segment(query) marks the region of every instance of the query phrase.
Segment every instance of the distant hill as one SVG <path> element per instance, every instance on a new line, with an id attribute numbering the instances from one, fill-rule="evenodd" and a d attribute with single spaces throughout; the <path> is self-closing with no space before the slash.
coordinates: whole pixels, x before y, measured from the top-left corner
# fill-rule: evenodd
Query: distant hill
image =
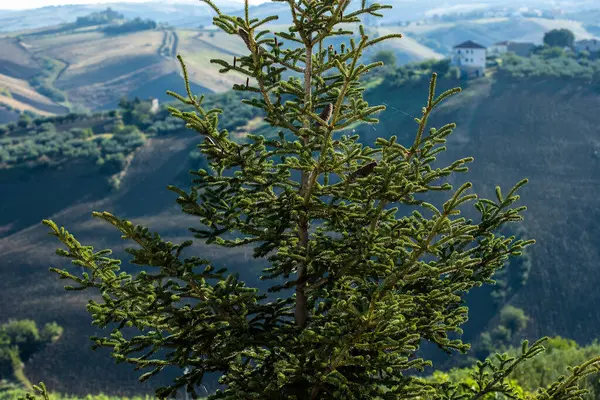
<path id="1" fill-rule="evenodd" d="M 111 8 L 77 17 L 76 21 L 68 23 L 10 33 L 0 37 L 0 85 L 15 96 L 0 96 L 0 105 L 4 105 L 5 111 L 0 116 L 0 123 L 16 120 L 18 114 L 9 110 L 23 111 L 27 110 L 42 115 L 63 113 L 75 110 L 105 110 L 113 108 L 122 96 L 147 98 L 154 97 L 161 101 L 168 100 L 165 90 L 182 87 L 181 70 L 175 55 L 180 54 L 185 58 L 193 88 L 198 94 L 227 91 L 236 83 L 244 82 L 245 77 L 239 74 L 221 74 L 217 65 L 209 63 L 212 58 L 228 59 L 248 53 L 241 38 L 208 28 L 184 29 L 156 25 L 155 21 L 137 18 L 132 20 L 123 19 L 121 12 Z M 414 39 L 407 37 L 370 50 L 372 52 L 388 47 L 396 53 L 399 63 L 442 58 L 442 55 Z M 373 35 L 385 34 L 390 29 L 373 27 L 369 30 Z M 334 39 L 333 43 L 340 45 L 340 39 Z M 273 25 L 275 31 L 279 26 Z"/>
<path id="2" fill-rule="evenodd" d="M 167 99 L 166 90 L 181 87 L 182 83 L 180 67 L 175 55 L 182 54 L 188 66 L 191 82 L 197 93 L 223 92 L 230 89 L 233 84 L 242 81 L 243 77 L 235 74 L 223 75 L 218 72 L 218 67 L 210 63 L 211 58 L 232 58 L 247 51 L 242 41 L 221 32 L 162 28 L 156 29 L 128 32 L 121 28 L 137 22 L 143 26 L 144 20 L 134 20 L 123 25 L 107 25 L 111 31 L 101 25 L 80 27 L 70 24 L 23 32 L 18 36 L 0 37 L 0 87 L 11 93 L 12 97 L 0 95 L 0 104 L 20 111 L 29 110 L 41 115 L 66 113 L 73 106 L 84 107 L 93 111 L 114 108 L 120 97 L 155 97 L 162 101 Z M 0 117 L 0 123 L 16 118 L 8 114 Z"/>
<path id="3" fill-rule="evenodd" d="M 199 1 L 192 1 L 181 3 L 177 3 L 158 1 L 150 1 L 142 3 L 123 3 L 117 2 L 111 3 L 80 5 L 48 6 L 33 10 L 13 11 L 0 9 L 0 32 L 9 32 L 40 28 L 74 22 L 79 17 L 83 17 L 95 12 L 100 12 L 109 7 L 116 12 L 123 14 L 125 18 L 130 19 L 138 18 L 149 19 L 179 27 L 197 27 L 202 24 L 206 25 L 211 24 L 214 13 L 206 4 Z M 243 2 L 229 1 L 216 1 L 220 8 L 227 12 L 238 10 L 243 7 Z"/>
<path id="4" fill-rule="evenodd" d="M 517 12 L 526 8 L 530 10 L 554 10 L 562 8 L 570 14 L 584 15 L 589 10 L 598 10 L 597 0 L 573 0 L 566 4 L 551 4 L 546 0 L 530 0 L 526 2 L 515 0 L 463 0 L 459 2 L 452 2 L 440 0 L 388 0 L 377 3 L 393 6 L 392 10 L 384 10 L 382 18 L 376 18 L 377 22 L 385 24 L 397 21 L 420 21 L 429 19 L 434 15 L 454 14 L 459 17 L 463 14 L 476 10 L 482 12 L 493 10 L 500 10 Z M 252 13 L 260 15 L 272 15 L 267 12 L 271 8 L 276 11 L 289 6 L 285 4 L 266 2 L 260 5 L 251 7 Z M 288 24 L 290 20 L 287 13 L 279 15 L 286 19 L 281 21 Z M 353 3 L 349 7 L 359 7 L 360 2 Z"/>
<path id="5" fill-rule="evenodd" d="M 573 31 L 578 40 L 595 37 L 596 33 L 588 31 L 583 23 L 571 20 L 563 19 L 529 18 L 496 18 L 451 22 L 430 22 L 422 24 L 413 23 L 407 26 L 397 27 L 390 26 L 386 28 L 401 32 L 417 39 L 428 40 L 430 47 L 435 47 L 433 43 L 439 43 L 440 51 L 444 53 L 450 52 L 453 46 L 468 40 L 472 40 L 485 46 L 489 46 L 500 41 L 515 41 L 532 42 L 536 44 L 542 44 L 544 34 L 553 29 L 565 28 Z"/>
<path id="6" fill-rule="evenodd" d="M 0 35 L 0 118 L 0 123 L 17 120 L 19 112 L 29 111 L 40 115 L 61 114 L 69 111 L 104 110 L 114 108 L 120 97 L 155 97 L 162 101 L 167 100 L 166 90 L 181 85 L 181 74 L 175 57 L 179 52 L 187 62 L 193 87 L 199 93 L 223 92 L 245 79 L 242 75 L 218 73 L 218 67 L 210 63 L 211 58 L 232 58 L 246 53 L 247 49 L 239 38 L 216 31 L 212 25 L 212 13 L 205 4 L 148 2 L 141 4 L 116 3 L 111 5 L 46 7 L 28 13 L 14 12 L 0 13 L 0 26 L 8 27 L 21 24 L 20 30 Z M 374 37 L 390 33 L 403 33 L 405 38 L 378 45 L 364 54 L 369 58 L 377 50 L 393 50 L 400 64 L 445 57 L 457 43 L 470 39 L 487 46 L 504 40 L 541 42 L 545 32 L 557 28 L 570 28 L 578 39 L 592 37 L 600 32 L 600 27 L 573 20 L 534 18 L 489 18 L 485 19 L 450 22 L 437 22 L 430 20 L 403 25 L 367 26 L 368 34 Z M 270 14 L 286 15 L 286 4 L 268 3 L 251 7 L 251 14 L 258 19 Z M 277 21 L 269 27 L 274 30 L 282 29 L 288 20 Z M 225 8 L 239 9 L 241 3 L 223 2 Z M 409 11 L 419 9 L 424 4 L 410 3 Z M 43 20 L 53 25 L 39 27 Z M 339 46 L 341 39 L 333 39 L 333 43 Z M 174 29 L 165 23 L 181 26 Z"/>

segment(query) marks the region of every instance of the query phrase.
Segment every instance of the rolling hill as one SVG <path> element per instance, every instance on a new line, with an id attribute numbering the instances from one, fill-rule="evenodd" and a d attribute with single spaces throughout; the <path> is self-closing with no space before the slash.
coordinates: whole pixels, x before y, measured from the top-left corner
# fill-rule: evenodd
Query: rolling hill
<path id="1" fill-rule="evenodd" d="M 90 5 L 75 4 L 60 6 L 51 6 L 39 8 L 33 13 L 29 10 L 3 10 L 0 4 L 0 32 L 39 28 L 51 25 L 73 22 L 77 17 L 100 11 L 108 6 L 129 18 L 141 17 L 151 19 L 177 27 L 192 28 L 212 23 L 211 11 L 201 2 L 190 0 L 162 1 L 156 0 L 139 3 L 122 3 L 118 2 Z M 381 4 L 390 4 L 395 8 L 385 13 L 381 22 L 387 23 L 400 20 L 412 21 L 425 19 L 434 14 L 441 15 L 472 10 L 504 9 L 517 10 L 523 7 L 523 2 L 514 0 L 462 0 L 458 5 L 439 0 L 389 0 Z M 588 10 L 597 8 L 597 0 L 574 0 L 564 4 L 550 4 L 545 0 L 530 0 L 526 3 L 529 8 L 546 9 L 563 6 L 575 18 L 590 19 Z M 215 3 L 224 11 L 232 13 L 243 9 L 243 2 L 232 0 L 219 0 Z M 271 11 L 282 5 L 267 1 L 262 4 L 252 6 L 252 14 L 258 16 L 266 14 L 271 15 Z"/>
<path id="2" fill-rule="evenodd" d="M 155 97 L 162 101 L 171 100 L 164 91 L 174 88 L 181 88 L 181 75 L 176 55 L 181 53 L 187 63 L 193 88 L 196 93 L 224 92 L 245 79 L 242 75 L 221 75 L 210 61 L 213 57 L 230 59 L 248 51 L 239 38 L 209 28 L 176 28 L 160 25 L 157 29 L 137 31 L 116 35 L 104 33 L 102 25 L 79 26 L 75 23 L 55 24 L 51 26 L 39 27 L 7 33 L 0 37 L 0 103 L 0 122 L 15 121 L 20 112 L 28 111 L 42 115 L 62 114 L 72 111 L 113 109 L 121 97 Z M 390 41 L 365 53 L 366 58 L 377 50 L 388 49 L 394 51 L 400 64 L 428 59 L 440 59 L 446 56 L 455 44 L 469 39 L 487 45 L 503 40 L 530 41 L 539 43 L 547 30 L 558 28 L 569 28 L 580 38 L 593 37 L 596 32 L 591 25 L 569 20 L 534 18 L 489 18 L 469 21 L 412 23 L 406 26 L 368 26 L 370 36 L 399 32 L 405 35 L 403 40 Z M 275 12 L 285 4 L 264 4 L 251 8 L 256 17 Z M 188 15 L 181 10 L 190 4 L 152 4 L 151 10 L 163 10 L 169 6 L 177 15 Z M 123 4 L 115 10 L 131 16 L 134 5 Z M 33 14 L 41 16 L 62 9 L 57 6 L 55 11 L 45 8 Z M 97 10 L 86 6 L 73 6 L 82 13 Z M 273 30 L 280 29 L 283 25 L 270 25 Z M 197 12 L 208 12 L 202 5 Z M 232 3 L 227 3 L 229 7 L 238 7 Z M 100 15 L 109 11 L 95 11 Z M 59 18 L 55 22 L 65 21 Z M 210 17 L 205 23 L 210 24 Z"/>
<path id="3" fill-rule="evenodd" d="M 234 82 L 240 82 L 243 78 L 234 74 L 222 77 L 210 62 L 211 58 L 228 58 L 241 54 L 244 48 L 242 42 L 221 32 L 176 29 L 162 29 L 118 35 L 106 35 L 102 32 L 87 28 L 46 34 L 47 29 L 25 36 L 0 38 L 0 86 L 5 96 L 0 95 L 0 103 L 21 111 L 29 110 L 42 115 L 67 113 L 72 105 L 79 105 L 94 111 L 114 108 L 121 97 L 157 97 L 160 101 L 170 99 L 165 93 L 166 89 L 181 88 L 182 83 L 180 67 L 175 55 L 182 54 L 188 66 L 192 85 L 196 93 L 222 92 L 230 89 Z M 47 83 L 47 87 L 65 94 L 68 102 L 59 101 L 43 95 L 38 88 L 33 88 L 30 82 L 41 76 Z M 0 121 L 7 122 L 14 117 Z"/>
<path id="4" fill-rule="evenodd" d="M 517 289 L 506 299 L 507 303 L 522 308 L 531 319 L 526 332 L 528 339 L 557 335 L 573 339 L 580 343 L 588 343 L 597 338 L 600 317 L 595 311 L 600 303 L 600 296 L 595 289 L 600 283 L 600 279 L 595 272 L 600 262 L 600 231 L 594 222 L 600 215 L 600 185 L 599 168 L 600 134 L 596 124 L 600 122 L 595 111 L 600 105 L 600 85 L 581 81 L 546 77 L 516 79 L 494 76 L 470 82 L 460 82 L 464 92 L 450 100 L 437 111 L 431 121 L 431 127 L 454 121 L 459 125 L 448 141 L 448 151 L 438 158 L 438 167 L 463 157 L 474 156 L 475 160 L 466 175 L 453 177 L 451 183 L 457 186 L 467 180 L 473 183 L 475 192 L 482 197 L 493 198 L 496 184 L 506 190 L 525 177 L 531 182 L 520 191 L 520 204 L 528 206 L 523 224 L 528 238 L 534 238 L 537 242 L 530 250 L 532 266 L 525 286 Z M 427 81 L 416 84 L 373 88 L 367 96 L 371 103 L 388 105 L 378 125 L 355 128 L 361 139 L 369 143 L 377 136 L 397 135 L 400 143 L 407 144 L 413 141 L 415 125 L 413 116 L 418 116 L 426 99 Z M 476 341 L 479 333 L 497 325 L 497 307 L 489 296 L 491 288 L 484 287 L 469 294 L 470 319 L 465 326 L 464 339 Z M 459 82 L 441 82 L 438 92 L 456 86 Z M 469 217 L 477 217 L 473 210 Z"/>
<path id="5" fill-rule="evenodd" d="M 173 26 L 195 28 L 202 24 L 207 25 L 211 24 L 213 12 L 207 5 L 198 1 L 186 0 L 177 2 L 165 1 L 149 1 L 140 3 L 106 2 L 99 4 L 73 4 L 58 6 L 50 6 L 38 8 L 33 12 L 29 10 L 3 10 L 0 3 L 0 32 L 9 32 L 44 28 L 48 26 L 75 22 L 76 18 L 88 15 L 94 12 L 100 12 L 109 7 L 113 10 L 122 14 L 129 19 L 139 17 L 145 19 L 150 19 Z M 230 12 L 243 8 L 243 2 L 232 0 L 219 0 L 215 2 L 223 11 Z"/>
<path id="6" fill-rule="evenodd" d="M 468 175 L 455 177 L 450 183 L 459 184 L 467 178 L 479 195 L 490 197 L 498 183 L 505 190 L 526 176 L 531 182 L 521 191 L 522 203 L 529 207 L 524 225 L 528 236 L 538 241 L 531 251 L 533 265 L 524 287 L 513 290 L 505 302 L 524 309 L 531 319 L 526 333 L 530 339 L 545 335 L 560 335 L 586 344 L 597 337 L 600 316 L 594 311 L 600 303 L 600 295 L 594 289 L 600 283 L 595 270 L 600 261 L 600 231 L 594 222 L 600 217 L 599 167 L 600 137 L 596 128 L 599 124 L 600 88 L 582 80 L 546 77 L 517 79 L 498 74 L 470 82 L 441 81 L 439 90 L 461 84 L 465 90 L 440 108 L 431 121 L 432 127 L 455 121 L 459 126 L 448 142 L 449 150 L 438 159 L 441 165 L 471 154 L 476 159 Z M 85 309 L 86 295 L 63 291 L 61 281 L 47 271 L 48 266 L 68 266 L 63 259 L 51 255 L 59 244 L 38 221 L 47 217 L 66 227 L 84 244 L 100 248 L 112 248 L 118 258 L 125 257 L 124 245 L 116 231 L 91 219 L 90 211 L 109 211 L 147 226 L 173 242 L 189 239 L 187 228 L 195 222 L 181 213 L 175 203 L 176 195 L 165 190 L 165 185 L 180 182 L 188 167 L 184 160 L 200 139 L 190 131 L 178 130 L 168 134 L 150 137 L 134 154 L 117 192 L 108 191 L 105 178 L 82 163 L 67 164 L 63 169 L 39 168 L 35 174 L 19 168 L 0 170 L 0 186 L 3 193 L 9 193 L 11 209 L 2 211 L 6 233 L 0 235 L 0 279 L 4 302 L 0 318 L 33 318 L 40 324 L 55 320 L 66 329 L 63 339 L 36 355 L 24 370 L 31 381 L 45 381 L 52 390 L 80 394 L 102 391 L 117 394 L 130 394 L 148 390 L 160 382 L 151 380 L 149 385 L 140 386 L 128 366 L 113 364 L 105 351 L 91 352 L 88 337 L 96 332 Z M 397 135 L 403 145 L 412 140 L 415 126 L 414 119 L 426 98 L 427 81 L 397 84 L 389 77 L 372 86 L 365 96 L 369 103 L 388 105 L 379 124 L 355 127 L 362 141 L 369 143 L 377 136 Z M 252 258 L 249 249 L 225 250 L 197 243 L 192 251 L 239 272 L 249 285 L 263 287 L 253 273 L 262 265 Z M 496 322 L 497 310 L 485 289 L 474 290 L 469 304 L 471 310 L 464 337 L 470 341 Z M 235 136 L 242 137 L 257 122 L 253 119 Z M 44 199 L 50 191 L 55 194 L 51 205 Z M 140 269 L 124 263 L 127 272 Z M 241 109 L 223 119 L 227 120 L 241 113 Z M 236 101 L 231 98 L 224 106 L 229 107 Z M 170 379 L 168 373 L 160 379 Z"/>
<path id="7" fill-rule="evenodd" d="M 410 37 L 428 40 L 438 44 L 442 53 L 446 54 L 451 51 L 453 46 L 464 41 L 471 40 L 486 46 L 502 41 L 515 41 L 532 42 L 536 44 L 542 44 L 544 33 L 554 29 L 570 29 L 576 36 L 577 40 L 596 37 L 594 33 L 590 32 L 584 23 L 566 19 L 526 18 L 520 17 L 504 17 L 502 18 L 490 18 L 474 20 L 451 22 L 433 22 L 421 24 L 412 23 L 407 26 L 399 27 L 387 26 L 388 29 L 405 33 Z"/>
<path id="8" fill-rule="evenodd" d="M 114 108 L 121 97 L 157 97 L 160 101 L 171 100 L 165 93 L 167 89 L 182 88 L 180 68 L 175 56 L 180 53 L 185 59 L 193 89 L 197 94 L 229 91 L 233 84 L 243 82 L 245 78 L 239 74 L 221 75 L 209 59 L 220 58 L 230 59 L 248 52 L 241 39 L 213 29 L 198 29 L 171 28 L 163 26 L 153 30 L 143 30 L 115 35 L 105 33 L 102 26 L 79 26 L 75 24 L 64 24 L 9 33 L 0 37 L 0 86 L 3 90 L 0 101 L 6 108 L 22 112 L 27 110 L 41 115 L 58 114 L 85 109 L 96 111 Z M 411 38 L 389 44 L 401 63 L 432 58 L 439 59 L 442 55 Z M 0 116 L 0 122 L 8 122 L 16 119 L 19 115 L 5 111 Z M 389 31 L 384 28 L 373 28 L 374 34 L 383 34 Z M 272 30 L 279 29 L 278 25 L 271 25 Z"/>

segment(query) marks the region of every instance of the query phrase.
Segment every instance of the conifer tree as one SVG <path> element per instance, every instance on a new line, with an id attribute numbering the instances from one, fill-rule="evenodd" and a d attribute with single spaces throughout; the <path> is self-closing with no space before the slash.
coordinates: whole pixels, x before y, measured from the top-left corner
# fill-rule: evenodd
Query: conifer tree
<path id="1" fill-rule="evenodd" d="M 43 221 L 68 249 L 56 251 L 89 271 L 78 276 L 57 268 L 50 269 L 78 285 L 67 290 L 99 289 L 104 302 L 89 301 L 88 309 L 98 327 L 119 324 L 108 337 L 93 337 L 94 345 L 112 348 L 115 360 L 149 370 L 139 378 L 143 381 L 173 365 L 184 371 L 172 384 L 155 391 L 163 399 L 183 388 L 195 396 L 207 373 L 220 373 L 223 388 L 209 399 L 482 399 L 499 393 L 512 398 L 523 398 L 506 379 L 515 367 L 543 350 L 543 338 L 530 346 L 525 341 L 519 358 L 500 357 L 479 363 L 473 375 L 476 386 L 457 382 L 434 383 L 411 374 L 432 364 L 416 355 L 422 341 L 432 342 L 448 353 L 465 351 L 470 347 L 460 339 L 461 327 L 469 315 L 462 296 L 476 286 L 492 283 L 495 272 L 534 241 L 498 235 L 501 226 L 522 220 L 517 192 L 527 181 L 519 182 L 505 194 L 497 186 L 495 199 L 482 199 L 472 192 L 470 182 L 455 189 L 444 179 L 453 173 L 465 173 L 472 158 L 459 159 L 446 166 L 432 166 L 455 125 L 427 126 L 434 108 L 461 89 L 436 93 L 436 74 L 432 77 L 412 143 L 399 143 L 396 136 L 381 137 L 367 147 L 350 130 L 358 123 L 372 124 L 386 107 L 365 102 L 362 76 L 383 63 L 362 64 L 361 54 L 376 43 L 401 38 L 396 34 L 369 39 L 362 26 L 350 31 L 365 15 L 376 17 L 389 6 L 363 3 L 353 9 L 348 0 L 277 0 L 288 4 L 293 23 L 286 31 L 272 33 L 266 26 L 278 16 L 258 20 L 250 17 L 247 0 L 244 18 L 225 15 L 209 0 L 205 0 L 216 12 L 214 24 L 228 34 L 237 35 L 247 48 L 247 55 L 231 60 L 212 60 L 225 73 L 234 71 L 248 78 L 232 88 L 249 94 L 245 102 L 264 111 L 264 119 L 277 131 L 277 136 L 248 135 L 248 143 L 235 142 L 219 126 L 219 109 L 204 110 L 200 99 L 191 92 L 184 60 L 179 56 L 186 85 L 186 95 L 168 92 L 193 111 L 170 107 L 171 113 L 204 138 L 199 146 L 210 162 L 210 170 L 197 170 L 190 192 L 172 186 L 183 212 L 197 217 L 198 226 L 190 228 L 196 238 L 226 248 L 252 245 L 255 258 L 266 258 L 270 264 L 261 275 L 277 298 L 273 299 L 202 257 L 181 255 L 192 241 L 175 244 L 162 240 L 158 234 L 106 212 L 92 213 L 135 242 L 130 263 L 149 267 L 134 276 L 119 271 L 120 260 L 109 258 L 110 250 L 94 251 L 51 221 Z M 594 371 L 599 360 L 595 359 L 572 371 L 568 377 L 538 392 L 537 399 L 580 399 L 576 380 Z M 437 206 L 429 202 L 428 192 L 447 192 L 447 201 Z M 479 215 L 475 221 L 461 216 L 467 206 L 475 207 Z M 333 45 L 331 38 L 349 37 L 349 44 Z M 123 331 L 127 326 L 139 329 L 137 337 Z"/>

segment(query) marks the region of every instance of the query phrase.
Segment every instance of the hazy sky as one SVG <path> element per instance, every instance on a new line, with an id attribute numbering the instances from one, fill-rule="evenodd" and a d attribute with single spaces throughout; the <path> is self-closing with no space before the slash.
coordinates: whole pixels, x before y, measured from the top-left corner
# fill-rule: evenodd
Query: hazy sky
<path id="1" fill-rule="evenodd" d="M 197 0 L 0 0 L 0 9 L 11 9 L 15 10 L 37 8 L 54 5 L 81 4 L 92 4 L 125 2 L 136 3 L 152 1 L 159 1 L 162 3 L 178 2 L 189 3 L 197 3 Z M 250 0 L 250 4 L 259 4 L 267 0 Z M 233 1 L 242 3 L 244 0 L 230 0 Z"/>

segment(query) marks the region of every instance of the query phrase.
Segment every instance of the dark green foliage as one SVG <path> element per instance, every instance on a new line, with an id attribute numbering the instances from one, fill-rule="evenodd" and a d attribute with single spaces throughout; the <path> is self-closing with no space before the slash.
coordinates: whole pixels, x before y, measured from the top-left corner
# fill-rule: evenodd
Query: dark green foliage
<path id="1" fill-rule="evenodd" d="M 573 47 L 575 39 L 573 32 L 567 29 L 555 29 L 545 33 L 543 40 L 544 44 L 551 47 Z"/>
<path id="2" fill-rule="evenodd" d="M 149 19 L 143 20 L 138 17 L 133 20 L 125 22 L 121 24 L 110 25 L 102 29 L 104 33 L 110 35 L 114 35 L 130 33 L 139 31 L 156 29 L 158 25 L 155 21 Z"/>
<path id="3" fill-rule="evenodd" d="M 24 113 L 20 115 L 17 124 L 20 128 L 26 128 L 31 122 L 31 117 L 28 115 Z"/>
<path id="4" fill-rule="evenodd" d="M 528 317 L 524 313 L 522 309 L 517 308 L 513 306 L 508 305 L 503 308 L 500 313 L 500 324 L 505 327 L 513 334 L 520 332 L 527 326 Z"/>
<path id="5" fill-rule="evenodd" d="M 371 58 L 371 62 L 376 62 L 381 61 L 385 65 L 383 66 L 389 68 L 387 69 L 392 69 L 396 67 L 396 56 L 394 52 L 392 51 L 387 50 L 383 50 L 378 52 Z"/>
<path id="6" fill-rule="evenodd" d="M 551 338 L 545 343 L 546 351 L 527 364 L 517 368 L 512 376 L 525 389 L 529 391 L 534 391 L 540 387 L 546 387 L 557 380 L 559 376 L 567 373 L 569 366 L 582 364 L 587 360 L 600 354 L 600 343 L 596 340 L 588 346 L 580 346 L 573 341 L 559 337 Z M 600 382 L 597 375 L 591 375 L 582 382 L 582 387 L 591 391 L 582 397 L 586 400 L 594 400 L 600 398 Z M 518 348 L 510 348 L 507 353 L 514 355 L 518 353 Z"/>
<path id="7" fill-rule="evenodd" d="M 532 255 L 527 249 L 523 253 L 520 257 L 511 259 L 505 268 L 497 272 L 494 277 L 495 283 L 491 294 L 494 300 L 495 304 L 500 305 L 505 304 L 518 290 L 524 286 L 527 281 L 532 265 Z M 527 231 L 523 225 L 516 227 L 514 234 L 515 237 L 522 237 L 527 236 Z"/>
<path id="8" fill-rule="evenodd" d="M 528 57 L 521 57 L 516 55 L 508 54 L 503 57 L 501 65 L 498 68 L 498 73 L 500 77 L 517 79 L 546 78 L 558 78 L 576 80 L 597 84 L 600 83 L 600 59 L 578 55 L 570 55 L 565 53 L 562 49 L 551 48 L 542 50 Z"/>
<path id="9" fill-rule="evenodd" d="M 421 62 L 402 65 L 397 68 L 393 71 L 389 72 L 386 78 L 386 85 L 390 85 L 396 87 L 409 84 L 418 84 L 422 83 L 430 78 L 432 73 L 434 73 L 446 80 L 457 80 L 460 76 L 460 72 L 454 67 L 450 67 L 450 60 L 445 59 L 441 60 L 429 60 Z"/>
<path id="10" fill-rule="evenodd" d="M 186 128 L 180 119 L 172 116 L 168 109 L 169 104 L 165 105 L 155 114 L 150 114 L 151 101 L 137 98 L 130 100 L 126 98 L 122 98 L 119 103 L 122 117 L 124 123 L 136 126 L 140 129 L 159 136 L 176 133 L 181 131 Z M 261 115 L 261 112 L 255 108 L 241 102 L 243 98 L 241 94 L 231 91 L 222 94 L 207 96 L 206 100 L 206 104 L 211 107 L 220 108 L 224 110 L 225 118 L 223 128 L 230 130 L 234 130 L 247 124 L 249 120 Z M 183 111 L 193 111 L 193 106 L 187 106 Z"/>
<path id="11" fill-rule="evenodd" d="M 495 354 L 493 353 L 507 351 L 509 347 L 514 345 L 524 338 L 518 336 L 523 332 L 527 325 L 529 319 L 525 314 L 523 310 L 510 305 L 502 307 L 500 312 L 498 325 L 489 332 L 484 332 L 480 335 L 480 339 L 475 348 L 475 356 L 478 360 L 482 360 Z"/>
<path id="12" fill-rule="evenodd" d="M 30 79 L 29 82 L 39 93 L 58 103 L 66 101 L 67 97 L 65 93 L 53 86 L 53 82 L 59 72 L 62 68 L 62 65 L 57 61 L 48 57 L 42 57 L 37 60 L 41 67 L 41 71 Z"/>
<path id="13" fill-rule="evenodd" d="M 92 129 L 90 128 L 72 128 L 70 131 L 74 138 L 81 139 L 87 139 L 92 137 L 94 133 Z"/>
<path id="14" fill-rule="evenodd" d="M 145 128 L 149 126 L 152 122 L 152 116 L 150 115 L 151 103 L 150 101 L 143 101 L 137 97 L 132 101 L 128 101 L 125 97 L 120 99 L 119 103 L 119 107 L 123 110 L 121 114 L 123 122 L 126 124 L 133 124 Z"/>
<path id="15" fill-rule="evenodd" d="M 75 24 L 76 27 L 81 27 L 99 25 L 103 25 L 114 21 L 115 20 L 124 19 L 124 16 L 108 7 L 105 11 L 97 12 L 92 13 L 86 16 L 81 17 L 77 17 Z"/>
<path id="16" fill-rule="evenodd" d="M 581 380 L 581 388 L 590 391 L 585 394 L 581 393 L 580 396 L 569 396 L 557 390 L 546 392 L 547 389 L 563 375 L 570 373 L 569 366 L 584 364 L 587 360 L 600 354 L 600 346 L 596 341 L 589 346 L 581 347 L 571 340 L 555 337 L 543 341 L 544 351 L 525 362 L 520 362 L 515 365 L 509 380 L 505 382 L 510 390 L 516 391 L 517 397 L 498 396 L 494 393 L 480 398 L 488 400 L 516 398 L 521 399 L 525 398 L 532 399 L 564 399 L 575 398 L 589 400 L 596 400 L 600 394 L 600 387 L 597 375 L 584 376 L 590 369 L 577 372 L 583 376 Z M 441 372 L 437 371 L 426 380 L 440 384 L 449 380 L 459 385 L 459 394 L 472 393 L 465 399 L 472 399 L 473 388 L 477 387 L 477 384 L 481 363 L 473 367 L 453 369 L 447 372 Z M 507 354 L 518 359 L 523 350 L 521 346 L 509 348 Z M 554 397 L 548 396 L 554 391 Z M 568 383 L 566 378 L 563 382 Z"/>
<path id="17" fill-rule="evenodd" d="M 21 114 L 20 122 L 16 124 L 0 125 L 0 134 L 9 134 L 8 138 L 0 138 L 0 166 L 16 167 L 55 166 L 67 163 L 72 160 L 87 160 L 100 166 L 103 173 L 116 173 L 125 165 L 126 156 L 142 144 L 145 136 L 142 132 L 152 136 L 160 136 L 181 133 L 187 129 L 180 119 L 171 115 L 167 105 L 163 105 L 156 114 L 150 113 L 151 104 L 149 100 L 134 99 L 130 101 L 124 98 L 120 102 L 121 111 L 116 110 L 88 115 L 72 113 L 53 117 L 38 117 L 32 121 L 29 113 Z M 223 125 L 225 129 L 235 130 L 243 127 L 251 120 L 261 114 L 260 110 L 245 104 L 241 103 L 242 96 L 234 91 L 222 94 L 209 96 L 206 103 L 212 106 L 224 108 L 227 119 Z M 190 168 L 195 170 L 207 166 L 204 155 L 195 150 L 188 161 Z M 106 133 L 115 133 L 112 138 L 99 137 L 90 141 L 94 135 L 100 135 Z M 75 128 L 62 128 L 66 125 L 77 124 Z M 190 105 L 187 110 L 194 109 Z"/>
<path id="18" fill-rule="evenodd" d="M 0 138 L 0 165 L 11 167 L 25 165 L 29 168 L 49 164 L 54 166 L 77 160 L 86 160 L 92 163 L 108 163 L 103 171 L 115 173 L 117 166 L 124 166 L 124 157 L 132 152 L 144 143 L 145 137 L 136 127 L 126 127 L 121 131 L 116 133 L 111 137 L 100 137 L 91 139 L 92 131 L 88 128 L 74 128 L 67 131 L 57 131 L 54 124 L 47 122 L 25 136 L 21 136 Z"/>
<path id="19" fill-rule="evenodd" d="M 45 325 L 40 333 L 34 320 L 23 319 L 25 320 L 12 320 L 0 325 L 0 379 L 17 380 L 26 385 L 29 383 L 23 375 L 22 364 L 30 359 L 32 355 L 39 351 L 46 345 L 59 339 L 62 334 L 63 329 L 54 322 Z"/>

